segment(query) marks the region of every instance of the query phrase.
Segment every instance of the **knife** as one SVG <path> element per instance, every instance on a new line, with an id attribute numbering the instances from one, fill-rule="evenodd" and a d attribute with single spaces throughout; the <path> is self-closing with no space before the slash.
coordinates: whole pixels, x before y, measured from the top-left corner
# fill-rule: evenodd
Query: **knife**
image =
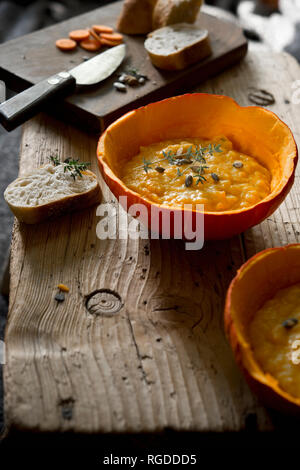
<path id="1" fill-rule="evenodd" d="M 119 67 L 125 56 L 126 48 L 123 43 L 110 49 L 88 60 L 68 71 L 62 71 L 46 79 L 18 94 L 0 105 L 0 122 L 6 130 L 11 131 L 29 119 L 42 110 L 43 106 L 54 99 L 65 97 L 75 91 L 76 86 L 87 85 L 94 85 L 106 79 Z"/>

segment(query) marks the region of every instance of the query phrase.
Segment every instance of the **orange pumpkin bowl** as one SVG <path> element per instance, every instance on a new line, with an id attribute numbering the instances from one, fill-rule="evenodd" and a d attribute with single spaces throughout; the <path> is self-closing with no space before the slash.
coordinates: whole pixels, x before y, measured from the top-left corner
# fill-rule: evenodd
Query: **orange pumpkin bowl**
<path id="1" fill-rule="evenodd" d="M 236 360 L 244 373 L 249 385 L 266 405 L 284 412 L 300 415 L 300 399 L 292 396 L 280 387 L 277 380 L 269 374 L 264 372 L 256 360 L 250 342 L 248 334 L 250 321 L 255 313 L 266 301 L 274 296 L 278 290 L 300 282 L 300 244 L 293 244 L 282 247 L 267 249 L 257 254 L 243 264 L 230 284 L 226 298 L 224 318 L 226 333 L 230 343 Z"/>
<path id="2" fill-rule="evenodd" d="M 110 125 L 100 138 L 97 151 L 99 166 L 105 181 L 115 196 L 127 196 L 127 206 L 137 203 L 146 205 L 149 216 L 148 224 L 150 221 L 150 211 L 153 206 L 160 210 L 175 213 L 184 209 L 157 204 L 146 199 L 136 192 L 129 189 L 121 180 L 120 171 L 126 162 L 140 152 L 140 147 L 149 145 L 156 142 L 178 138 L 199 137 L 210 139 L 223 134 L 232 141 L 235 149 L 249 155 L 258 157 L 261 163 L 269 169 L 272 175 L 271 192 L 265 199 L 250 207 L 239 210 L 223 212 L 204 212 L 204 239 L 224 239 L 239 233 L 260 222 L 273 213 L 286 196 L 292 186 L 297 158 L 297 148 L 291 131 L 275 114 L 261 107 L 240 107 L 231 97 L 200 93 L 182 95 L 166 99 L 129 112 Z M 196 211 L 191 210 L 194 216 Z M 171 226 L 171 237 L 173 231 Z"/>

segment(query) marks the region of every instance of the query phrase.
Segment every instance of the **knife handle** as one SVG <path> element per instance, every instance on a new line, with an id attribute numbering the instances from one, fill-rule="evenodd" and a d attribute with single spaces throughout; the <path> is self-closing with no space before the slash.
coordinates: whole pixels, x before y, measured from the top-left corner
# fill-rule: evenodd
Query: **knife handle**
<path id="1" fill-rule="evenodd" d="M 50 100 L 65 96 L 71 93 L 76 88 L 76 81 L 74 77 L 67 72 L 61 72 L 46 79 L 18 94 L 0 105 L 0 122 L 6 130 L 11 131 L 35 115 L 42 110 L 44 104 L 48 104 Z"/>

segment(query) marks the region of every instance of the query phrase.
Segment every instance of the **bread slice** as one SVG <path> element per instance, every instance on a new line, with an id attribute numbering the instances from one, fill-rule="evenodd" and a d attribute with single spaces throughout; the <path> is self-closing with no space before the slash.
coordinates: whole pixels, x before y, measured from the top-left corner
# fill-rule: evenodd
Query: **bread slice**
<path id="1" fill-rule="evenodd" d="M 210 43 L 208 35 L 208 31 L 200 29 L 193 25 L 185 23 L 181 23 L 175 25 L 163 27 L 149 34 L 144 44 L 152 62 L 156 67 L 167 70 L 181 70 L 198 61 L 210 55 L 211 51 Z"/>
<path id="2" fill-rule="evenodd" d="M 117 23 L 117 30 L 123 33 L 128 34 L 146 34 L 152 31 L 152 20 L 153 10 L 157 0 L 125 0 L 123 4 L 122 11 Z"/>
<path id="3" fill-rule="evenodd" d="M 153 12 L 152 25 L 152 30 L 160 28 L 164 26 L 171 25 L 179 23 L 194 23 L 198 14 L 200 8 L 202 4 L 202 0 L 158 0 L 155 5 Z"/>
<path id="4" fill-rule="evenodd" d="M 4 198 L 12 211 L 19 221 L 29 224 L 34 224 L 50 218 L 54 218 L 66 212 L 82 210 L 101 201 L 101 191 L 95 174 L 90 171 L 86 170 L 82 172 L 82 177 L 78 176 L 74 179 L 68 171 L 64 172 L 64 164 L 60 164 L 56 166 L 49 163 L 39 168 L 26 176 L 20 177 L 13 181 L 6 189 L 4 193 Z"/>

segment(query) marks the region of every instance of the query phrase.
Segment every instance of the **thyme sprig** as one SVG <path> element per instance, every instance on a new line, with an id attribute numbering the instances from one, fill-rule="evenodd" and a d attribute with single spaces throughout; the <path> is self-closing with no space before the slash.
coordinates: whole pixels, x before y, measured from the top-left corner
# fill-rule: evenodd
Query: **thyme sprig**
<path id="1" fill-rule="evenodd" d="M 50 156 L 49 158 L 51 162 L 54 166 L 63 165 L 64 167 L 64 173 L 68 171 L 70 172 L 71 177 L 75 180 L 77 176 L 82 177 L 82 171 L 86 170 L 90 164 L 90 162 L 79 162 L 79 159 L 66 158 L 62 163 L 57 156 Z"/>
<path id="2" fill-rule="evenodd" d="M 195 174 L 190 176 L 196 179 L 196 186 L 201 182 L 203 184 L 206 179 L 204 175 L 205 170 L 209 168 L 206 164 L 206 160 L 205 156 L 208 154 L 213 155 L 213 153 L 222 153 L 221 144 L 210 144 L 204 148 L 200 145 L 196 146 L 194 150 L 192 145 L 184 152 L 180 153 L 169 150 L 166 152 L 162 151 L 163 158 L 150 161 L 143 158 L 143 165 L 137 167 L 136 169 L 143 168 L 146 173 L 153 168 L 152 165 L 156 165 L 164 161 L 168 161 L 172 165 L 179 167 L 185 164 L 189 165 L 182 171 L 177 167 L 177 174 L 175 179 L 181 176 L 189 170 L 192 170 Z"/>

